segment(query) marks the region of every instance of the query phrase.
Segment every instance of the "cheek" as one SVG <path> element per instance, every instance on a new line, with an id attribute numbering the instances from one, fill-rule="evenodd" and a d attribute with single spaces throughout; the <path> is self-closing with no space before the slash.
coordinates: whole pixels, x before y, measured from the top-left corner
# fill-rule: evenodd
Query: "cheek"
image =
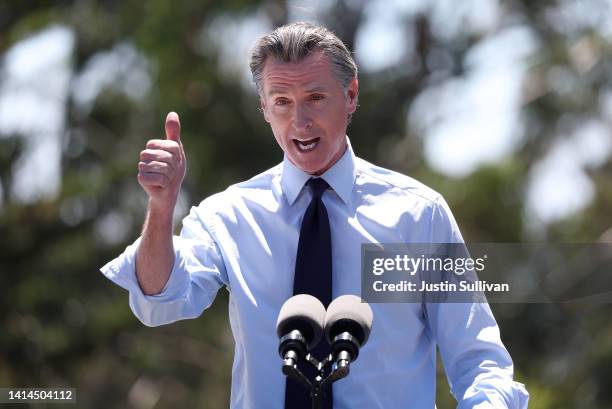
<path id="1" fill-rule="evenodd" d="M 286 126 L 277 120 L 273 120 L 269 123 L 274 136 L 278 144 L 283 148 L 285 147 L 287 143 L 286 141 L 288 138 L 288 134 Z"/>
<path id="2" fill-rule="evenodd" d="M 336 112 L 330 113 L 326 116 L 325 121 L 325 125 L 330 136 L 335 136 L 337 135 L 343 137 L 346 129 L 347 124 L 347 120 L 345 116 L 345 111 L 339 110 Z"/>
<path id="3" fill-rule="evenodd" d="M 282 112 L 278 112 L 278 110 L 272 110 L 272 111 L 268 113 L 268 121 L 271 126 L 276 129 L 282 129 L 286 124 L 288 122 L 286 114 Z"/>

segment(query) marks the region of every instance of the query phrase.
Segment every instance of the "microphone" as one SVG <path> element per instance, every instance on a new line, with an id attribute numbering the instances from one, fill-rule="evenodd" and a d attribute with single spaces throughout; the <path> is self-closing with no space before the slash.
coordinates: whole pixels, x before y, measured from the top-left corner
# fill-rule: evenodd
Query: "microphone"
<path id="1" fill-rule="evenodd" d="M 330 303 L 325 318 L 325 331 L 326 337 L 331 347 L 331 352 L 334 360 L 338 378 L 348 375 L 350 362 L 356 360 L 359 354 L 359 349 L 365 345 L 369 337 L 372 325 L 373 317 L 373 313 L 369 304 L 361 302 L 361 298 L 354 295 L 345 295 L 337 298 Z"/>
<path id="2" fill-rule="evenodd" d="M 310 295 L 304 294 L 299 294 L 288 299 L 283 305 L 279 313 L 276 326 L 277 334 L 280 339 L 279 353 L 283 361 L 283 372 L 288 375 L 288 372 L 295 370 L 297 362 L 303 359 L 309 351 L 317 345 L 322 337 L 325 318 L 325 308 L 321 302 L 316 298 Z"/>
<path id="3" fill-rule="evenodd" d="M 314 408 L 321 408 L 324 392 L 336 381 L 349 375 L 350 363 L 358 357 L 360 348 L 367 342 L 372 327 L 373 313 L 368 303 L 362 303 L 359 297 L 352 295 L 341 296 L 332 301 L 327 310 L 317 298 L 306 294 L 299 294 L 288 299 L 283 305 L 279 313 L 276 330 L 280 340 L 279 353 L 283 361 L 282 372 L 288 377 L 300 383 L 310 391 Z M 320 362 L 309 353 L 321 340 L 324 331 L 331 348 L 331 353 Z M 318 375 L 311 380 L 299 370 L 298 363 L 303 361 L 314 366 Z M 330 363 L 332 368 L 326 377 L 324 368 Z"/>

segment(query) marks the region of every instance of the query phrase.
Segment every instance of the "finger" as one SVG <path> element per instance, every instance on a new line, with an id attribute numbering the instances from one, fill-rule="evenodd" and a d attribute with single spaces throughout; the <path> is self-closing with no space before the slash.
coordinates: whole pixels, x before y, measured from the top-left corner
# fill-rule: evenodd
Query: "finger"
<path id="1" fill-rule="evenodd" d="M 169 152 L 164 150 L 154 149 L 146 149 L 141 151 L 139 157 L 140 161 L 146 162 L 157 161 L 164 162 L 172 164 L 174 156 Z"/>
<path id="2" fill-rule="evenodd" d="M 137 177 L 139 182 L 143 187 L 164 188 L 168 186 L 170 181 L 168 177 L 165 175 L 157 173 L 139 172 Z"/>
<path id="3" fill-rule="evenodd" d="M 179 144 L 177 142 L 170 140 L 153 139 L 146 142 L 146 149 L 157 150 L 164 150 L 173 154 L 180 158 L 181 153 L 181 149 Z"/>
<path id="4" fill-rule="evenodd" d="M 169 112 L 166 118 L 165 125 L 166 138 L 175 142 L 180 143 L 180 122 L 178 114 L 174 112 Z"/>
<path id="5" fill-rule="evenodd" d="M 156 173 L 166 175 L 170 178 L 172 171 L 173 173 L 173 168 L 171 164 L 157 161 L 147 162 L 142 161 L 138 163 L 138 168 L 139 172 L 150 173 Z"/>

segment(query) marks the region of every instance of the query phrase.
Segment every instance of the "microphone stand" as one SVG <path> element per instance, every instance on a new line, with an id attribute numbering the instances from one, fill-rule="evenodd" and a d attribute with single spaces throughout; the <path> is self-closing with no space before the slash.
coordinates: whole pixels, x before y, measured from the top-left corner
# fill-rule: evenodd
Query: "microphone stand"
<path id="1" fill-rule="evenodd" d="M 336 362 L 333 362 L 333 356 L 331 353 L 320 362 L 309 352 L 305 357 L 306 361 L 315 367 L 317 374 L 314 380 L 310 380 L 298 369 L 297 362 L 299 357 L 295 351 L 288 350 L 283 360 L 282 372 L 288 377 L 298 382 L 310 391 L 312 402 L 312 409 L 321 409 L 325 391 L 330 387 L 333 382 L 348 376 L 350 369 L 351 355 L 346 351 L 339 352 Z M 324 369 L 331 363 L 331 372 L 325 377 Z M 346 333 L 344 333 L 336 338 L 354 338 Z"/>

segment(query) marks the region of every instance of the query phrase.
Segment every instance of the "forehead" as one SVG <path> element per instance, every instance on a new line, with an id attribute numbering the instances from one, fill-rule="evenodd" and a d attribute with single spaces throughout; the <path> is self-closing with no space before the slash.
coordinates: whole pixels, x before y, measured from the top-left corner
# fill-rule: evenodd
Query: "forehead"
<path id="1" fill-rule="evenodd" d="M 277 89 L 292 88 L 332 87 L 339 84 L 332 72 L 332 66 L 327 56 L 322 52 L 318 51 L 311 54 L 299 61 L 295 62 L 284 62 L 272 57 L 268 57 L 263 70 L 262 83 L 265 95 Z"/>

